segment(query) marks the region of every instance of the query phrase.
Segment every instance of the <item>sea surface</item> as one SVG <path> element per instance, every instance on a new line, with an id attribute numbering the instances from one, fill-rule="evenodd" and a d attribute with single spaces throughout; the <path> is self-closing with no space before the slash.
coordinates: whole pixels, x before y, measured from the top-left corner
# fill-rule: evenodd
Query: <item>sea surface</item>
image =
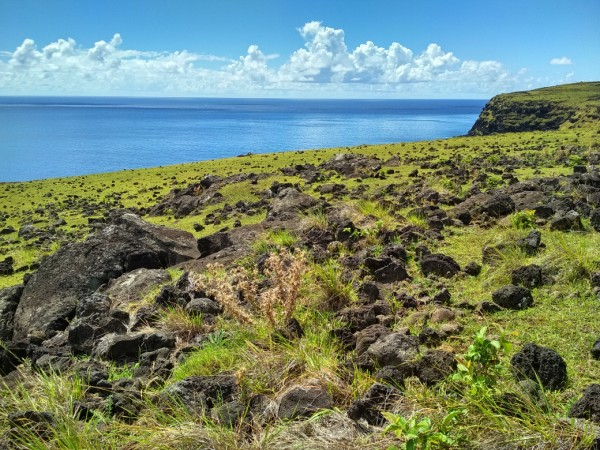
<path id="1" fill-rule="evenodd" d="M 486 100 L 309 100 L 166 98 L 0 97 L 0 181 L 18 181 L 78 175 L 213 159 L 243 154 L 427 140 L 467 134 L 485 104 Z"/>

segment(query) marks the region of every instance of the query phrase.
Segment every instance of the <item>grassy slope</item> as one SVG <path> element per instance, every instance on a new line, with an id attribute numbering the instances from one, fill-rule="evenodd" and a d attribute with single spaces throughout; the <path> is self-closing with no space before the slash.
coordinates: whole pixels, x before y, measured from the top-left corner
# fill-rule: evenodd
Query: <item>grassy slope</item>
<path id="1" fill-rule="evenodd" d="M 305 191 L 316 196 L 319 183 L 307 186 L 301 178 L 283 175 L 279 169 L 302 163 L 318 164 L 341 152 L 374 155 L 385 161 L 397 155 L 403 164 L 382 167 L 385 177 L 356 181 L 333 176 L 324 182 L 343 182 L 349 190 L 366 185 L 365 198 L 387 185 L 409 185 L 409 173 L 417 167 L 426 186 L 443 192 L 460 193 L 471 185 L 458 186 L 420 165 L 450 159 L 468 166 L 476 158 L 489 171 L 495 168 L 499 157 L 505 154 L 524 163 L 516 172 L 520 180 L 535 176 L 571 173 L 570 165 L 600 151 L 600 129 L 597 123 L 585 128 L 458 138 L 428 142 L 394 144 L 261 155 L 133 171 L 0 185 L 0 213 L 5 213 L 0 229 L 29 222 L 43 230 L 58 219 L 48 215 L 50 202 L 65 225 L 58 226 L 55 241 L 40 245 L 18 238 L 16 232 L 0 237 L 0 255 L 15 257 L 18 266 L 27 265 L 55 250 L 61 241 L 84 237 L 89 231 L 86 215 L 93 209 L 95 218 L 116 207 L 136 208 L 152 206 L 173 187 L 184 187 L 208 174 L 231 175 L 245 171 L 269 175 L 257 185 L 244 184 L 223 187 L 224 202 L 207 208 L 198 216 L 176 219 L 170 215 L 145 218 L 153 222 L 184 229 L 200 237 L 232 224 L 233 216 L 200 232 L 193 232 L 193 224 L 228 203 L 259 198 L 259 193 L 274 181 L 299 183 Z M 504 329 L 517 349 L 528 341 L 555 348 L 568 363 L 569 386 L 563 392 L 548 393 L 549 413 L 531 407 L 523 417 L 507 417 L 481 399 L 455 396 L 447 384 L 433 389 L 409 381 L 399 412 L 405 416 L 430 417 L 437 423 L 450 408 L 461 407 L 466 411 L 455 431 L 468 441 L 458 447 L 499 448 L 502 442 L 521 442 L 524 448 L 586 448 L 593 433 L 556 420 L 564 415 L 585 386 L 600 379 L 600 363 L 589 358 L 589 348 L 600 335 L 596 298 L 591 293 L 588 274 L 597 267 L 600 236 L 590 230 L 580 233 L 544 232 L 545 253 L 532 257 L 515 253 L 496 266 L 485 266 L 481 277 L 460 277 L 444 282 L 455 304 L 489 299 L 489 292 L 507 283 L 511 269 L 521 264 L 539 263 L 556 271 L 554 283 L 532 291 L 537 305 L 527 310 L 487 316 L 464 314 L 456 320 L 464 330 L 446 343 L 459 353 L 467 349 L 473 333 L 485 324 L 496 337 Z M 377 430 L 373 435 L 359 435 L 336 411 L 301 427 L 279 424 L 255 431 L 223 428 L 209 420 L 177 415 L 168 418 L 152 410 L 131 426 L 104 417 L 84 425 L 69 418 L 73 412 L 63 406 L 79 394 L 77 381 L 46 377 L 31 380 L 34 388 L 18 390 L 5 398 L 5 410 L 26 409 L 49 410 L 61 418 L 62 442 L 40 443 L 38 448 L 132 448 L 248 448 L 331 448 L 336 445 L 346 448 L 381 448 L 388 444 Z M 224 342 L 216 341 L 175 370 L 174 377 L 234 371 L 248 392 L 272 395 L 293 382 L 311 377 L 324 380 L 341 407 L 363 394 L 373 381 L 370 374 L 356 370 L 349 379 L 344 375 L 342 354 L 327 334 L 332 325 L 332 316 L 315 308 L 322 288 L 312 273 L 307 278 L 296 315 L 305 326 L 307 336 L 290 346 L 266 344 L 270 330 L 264 320 L 249 326 L 227 318 L 205 332 L 223 330 L 230 338 Z M 462 265 L 480 258 L 483 247 L 490 242 L 522 236 L 527 230 L 516 230 L 508 217 L 490 229 L 449 227 L 445 232 L 446 239 L 434 249 L 452 256 Z M 368 213 L 376 217 L 364 218 L 367 224 L 379 219 L 391 228 L 407 223 L 371 202 L 341 199 L 355 208 L 358 217 Z M 409 293 L 436 292 L 440 286 L 421 276 L 411 261 L 408 268 L 414 279 L 401 287 Z M 399 312 L 396 327 L 408 326 L 417 334 L 423 326 L 408 312 Z M 347 427 L 348 440 L 340 440 L 328 435 L 335 428 Z M 19 283 L 21 273 L 0 278 L 0 287 Z M 514 383 L 509 375 L 500 380 L 500 390 L 515 391 Z M 243 223 L 259 222 L 263 215 L 240 217 Z M 501 371 L 506 371 L 509 354 L 503 356 Z"/>
<path id="2" fill-rule="evenodd" d="M 588 82 L 544 88 L 534 90 L 497 95 L 489 102 L 469 133 L 471 135 L 488 134 L 498 132 L 511 132 L 537 130 L 549 130 L 562 128 L 583 127 L 592 126 L 600 120 L 600 82 Z"/>

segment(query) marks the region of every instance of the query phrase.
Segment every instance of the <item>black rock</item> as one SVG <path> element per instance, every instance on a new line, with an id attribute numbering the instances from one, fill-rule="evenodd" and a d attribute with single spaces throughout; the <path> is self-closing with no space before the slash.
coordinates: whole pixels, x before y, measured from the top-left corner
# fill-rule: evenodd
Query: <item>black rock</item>
<path id="1" fill-rule="evenodd" d="M 296 385 L 287 390 L 279 399 L 279 405 L 277 411 L 277 416 L 281 419 L 292 419 L 300 417 L 308 417 L 322 409 L 329 409 L 333 407 L 333 401 L 327 390 L 319 386 L 304 386 Z"/>
<path id="2" fill-rule="evenodd" d="M 587 387 L 582 396 L 578 401 L 574 403 L 569 412 L 569 417 L 587 419 L 600 424 L 600 384 L 592 384 Z"/>
<path id="3" fill-rule="evenodd" d="M 522 266 L 514 270 L 511 275 L 511 280 L 512 284 L 516 285 L 520 285 L 529 288 L 534 288 L 539 286 L 543 284 L 542 273 L 542 268 L 537 265 L 533 264 L 526 266 Z"/>
<path id="4" fill-rule="evenodd" d="M 441 277 L 450 278 L 460 272 L 460 267 L 452 257 L 441 254 L 431 254 L 422 258 L 420 262 L 421 269 L 424 275 L 427 276 L 431 274 Z"/>
<path id="5" fill-rule="evenodd" d="M 541 242 L 541 232 L 538 230 L 531 230 L 523 239 L 518 239 L 516 243 L 518 247 L 522 249 L 529 255 L 534 255 L 546 246 Z"/>
<path id="6" fill-rule="evenodd" d="M 197 244 L 201 257 L 205 257 L 212 254 L 216 253 L 224 249 L 233 245 L 229 233 L 225 232 L 217 232 L 217 233 L 198 239 Z"/>
<path id="7" fill-rule="evenodd" d="M 64 330 L 75 315 L 79 301 L 89 296 L 105 283 L 126 273 L 142 267 L 147 268 L 164 268 L 199 256 L 195 240 L 190 233 L 158 226 L 149 223 L 132 214 L 123 214 L 110 225 L 89 237 L 85 241 L 65 245 L 52 255 L 44 259 L 40 267 L 25 287 L 15 315 L 14 339 L 24 339 L 29 334 L 41 334 L 50 338 L 58 331 Z"/>
<path id="8" fill-rule="evenodd" d="M 503 308 L 516 310 L 528 308 L 533 304 L 533 298 L 529 289 L 523 287 L 512 285 L 508 285 L 492 293 L 492 301 Z"/>
<path id="9" fill-rule="evenodd" d="M 481 265 L 473 261 L 472 261 L 463 269 L 465 273 L 471 276 L 477 276 L 481 273 L 482 267 Z"/>
<path id="10" fill-rule="evenodd" d="M 369 389 L 364 396 L 351 404 L 347 412 L 349 418 L 356 421 L 360 420 L 364 420 L 370 425 L 377 426 L 381 426 L 385 424 L 385 419 L 381 413 L 390 407 L 402 397 L 402 393 L 396 388 L 378 383 L 374 383 Z"/>
<path id="11" fill-rule="evenodd" d="M 275 331 L 272 336 L 272 339 L 276 342 L 289 342 L 300 338 L 304 336 L 304 331 L 301 325 L 298 320 L 293 317 L 289 319 L 284 327 Z"/>
<path id="12" fill-rule="evenodd" d="M 557 214 L 550 222 L 550 229 L 554 231 L 582 231 L 584 230 L 580 214 L 573 210 L 571 210 L 563 214 Z"/>
<path id="13" fill-rule="evenodd" d="M 23 291 L 23 285 L 18 285 L 16 286 L 8 287 L 0 290 L 0 341 L 7 342 L 12 341 L 14 322 L 14 316 Z"/>
<path id="14" fill-rule="evenodd" d="M 562 389 L 566 385 L 567 379 L 567 373 L 566 362 L 558 353 L 551 349 L 532 343 L 527 343 L 523 349 L 512 357 L 510 362 L 514 376 L 520 380 L 528 378 L 540 382 L 545 389 L 554 390 Z"/>
<path id="15" fill-rule="evenodd" d="M 444 379 L 454 372 L 457 364 L 453 353 L 440 350 L 430 350 L 419 360 L 415 364 L 414 375 L 418 377 L 420 381 L 429 386 L 433 385 Z"/>
<path id="16" fill-rule="evenodd" d="M 598 339 L 597 339 L 593 346 L 591 351 L 593 359 L 600 360 L 600 338 Z"/>
<path id="17" fill-rule="evenodd" d="M 592 226 L 596 231 L 600 231 L 600 208 L 597 208 L 592 211 L 590 215 L 590 221 Z"/>
<path id="18" fill-rule="evenodd" d="M 148 334 L 142 333 L 134 335 L 121 335 L 111 334 L 104 337 L 97 343 L 94 350 L 94 354 L 100 358 L 122 362 L 136 361 L 141 353 L 149 352 L 163 348 L 174 348 L 175 344 L 175 340 L 173 337 L 158 333 L 152 333 Z"/>

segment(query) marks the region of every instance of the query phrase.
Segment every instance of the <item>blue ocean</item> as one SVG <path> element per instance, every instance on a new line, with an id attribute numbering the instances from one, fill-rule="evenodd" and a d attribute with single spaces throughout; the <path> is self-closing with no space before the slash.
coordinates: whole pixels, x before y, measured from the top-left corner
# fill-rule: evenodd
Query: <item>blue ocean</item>
<path id="1" fill-rule="evenodd" d="M 0 97 L 0 182 L 70 176 L 229 157 L 243 154 L 437 139 L 467 134 L 485 104 L 486 100 L 310 100 L 168 98 Z"/>

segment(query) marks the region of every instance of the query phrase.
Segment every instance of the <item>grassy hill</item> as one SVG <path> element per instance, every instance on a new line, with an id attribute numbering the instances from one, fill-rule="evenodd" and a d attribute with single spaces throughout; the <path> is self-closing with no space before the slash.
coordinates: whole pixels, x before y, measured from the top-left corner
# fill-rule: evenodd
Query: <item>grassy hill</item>
<path id="1" fill-rule="evenodd" d="M 171 346 L 123 362 L 89 342 L 93 351 L 71 351 L 80 336 L 107 318 L 97 315 L 88 320 L 81 311 L 54 324 L 52 337 L 31 333 L 24 342 L 3 342 L 24 358 L 18 370 L 12 372 L 6 352 L 0 351 L 0 408 L 0 448 L 37 449 L 320 449 L 411 448 L 409 433 L 418 435 L 418 448 L 503 449 L 591 449 L 600 431 L 597 417 L 574 418 L 573 408 L 586 388 L 600 379 L 600 362 L 591 352 L 600 335 L 600 235 L 597 211 L 600 207 L 600 125 L 593 114 L 599 82 L 512 94 L 512 104 L 560 104 L 563 112 L 584 106 L 555 130 L 469 136 L 442 140 L 258 155 L 131 171 L 0 185 L 0 289 L 0 331 L 15 312 L 2 295 L 21 282 L 40 283 L 35 270 L 48 271 L 48 261 L 68 265 L 61 257 L 92 234 L 120 227 L 114 220 L 121 208 L 134 212 L 150 223 L 191 232 L 201 248 L 215 247 L 208 256 L 165 268 L 159 281 L 116 295 L 112 281 L 97 292 L 110 300 L 109 328 L 125 339 L 160 333 L 171 337 Z M 510 362 L 530 343 L 555 351 L 564 359 L 566 380 L 545 387 L 545 372 L 529 382 Z M 515 284 L 531 295 L 531 300 L 503 303 L 496 292 Z M 114 319 L 131 326 L 145 316 L 144 327 L 124 330 Z M 499 95 L 481 114 L 502 113 L 497 107 Z M 119 278 L 124 287 L 132 285 L 133 270 Z M 394 340 L 385 357 L 379 356 L 389 334 Z M 508 123 L 517 120 L 514 108 L 505 117 L 493 116 Z M 189 296 L 210 298 L 193 303 Z"/>
<path id="2" fill-rule="evenodd" d="M 600 82 L 587 82 L 543 88 L 530 91 L 518 92 L 498 95 L 491 99 L 470 131 L 468 135 L 483 135 L 493 133 L 551 130 L 592 126 L 600 121 Z"/>

